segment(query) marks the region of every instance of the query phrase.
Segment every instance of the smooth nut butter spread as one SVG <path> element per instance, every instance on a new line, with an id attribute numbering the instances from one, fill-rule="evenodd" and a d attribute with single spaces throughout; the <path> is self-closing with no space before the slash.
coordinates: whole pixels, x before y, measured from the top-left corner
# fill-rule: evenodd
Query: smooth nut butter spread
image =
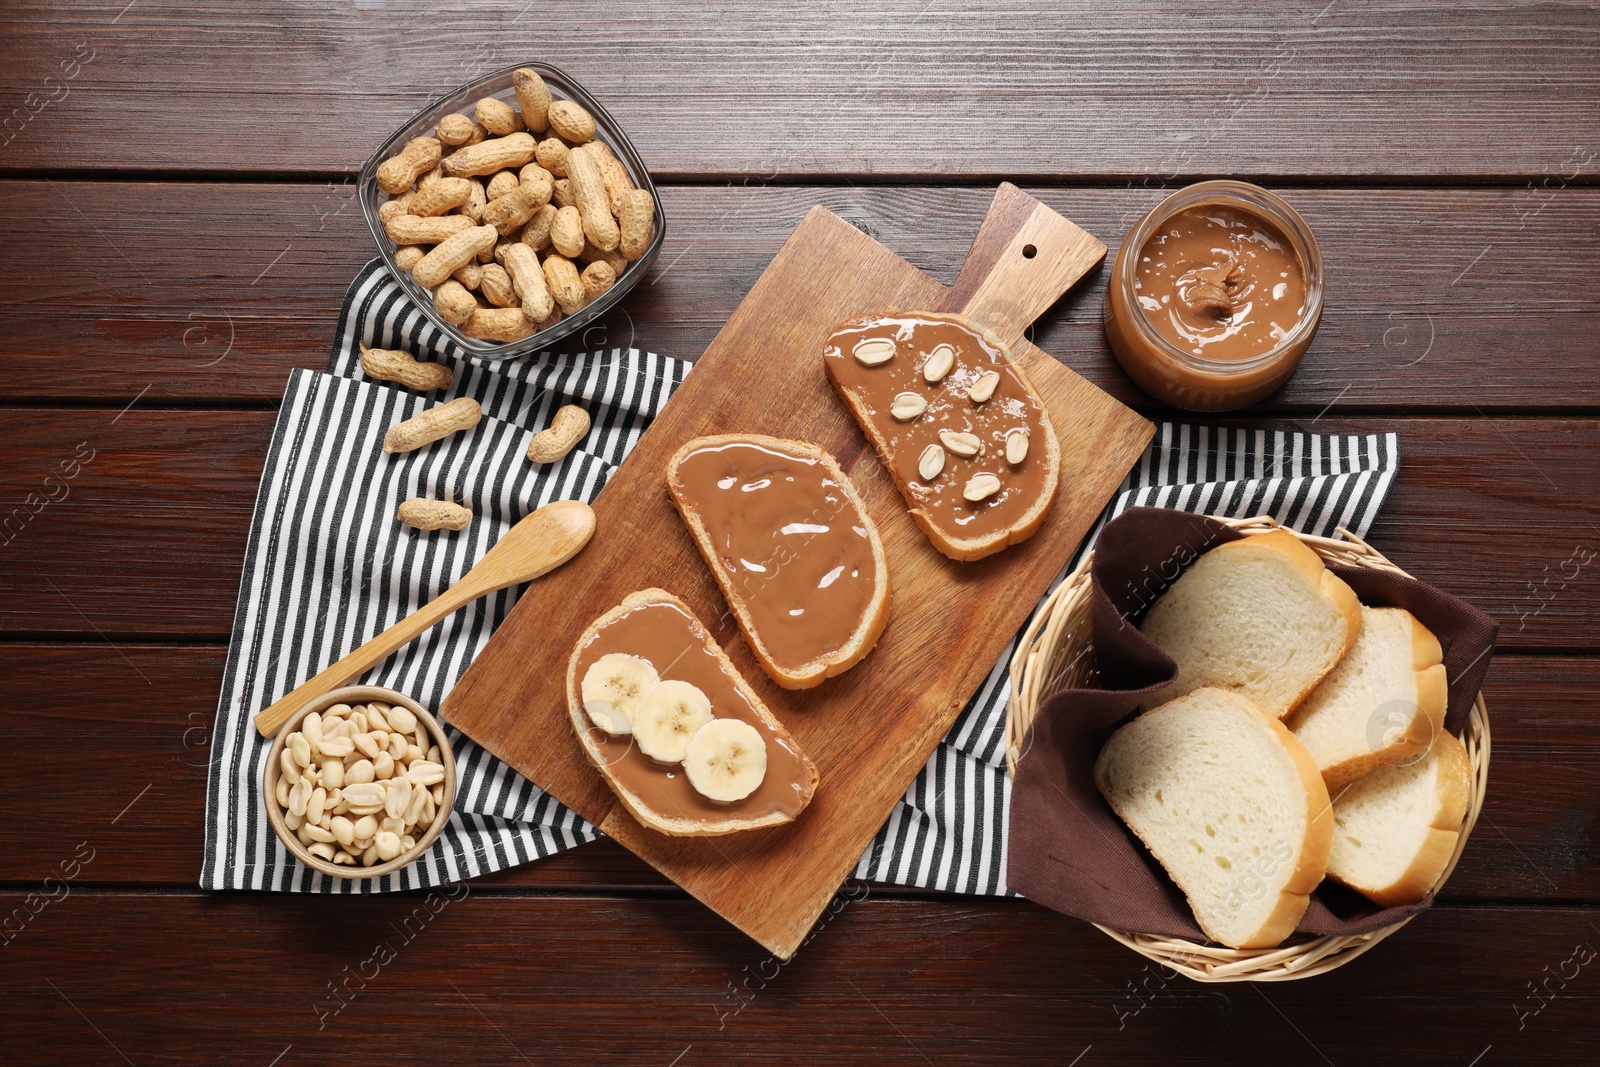
<path id="1" fill-rule="evenodd" d="M 1306 278 L 1293 246 L 1275 226 L 1260 217 L 1226 206 L 1213 204 L 1188 208 L 1165 220 L 1145 242 L 1135 268 L 1135 298 L 1152 326 L 1179 349 L 1208 359 L 1225 361 L 1256 358 L 1277 348 L 1305 314 Z"/>
<path id="2" fill-rule="evenodd" d="M 850 395 L 888 447 L 880 450 L 909 504 L 952 537 L 972 539 L 1019 523 L 1049 485 L 1043 427 L 1048 414 L 1001 347 L 957 321 L 907 314 L 862 317 L 840 324 L 824 347 L 824 364 L 837 387 Z"/>
<path id="3" fill-rule="evenodd" d="M 680 507 L 692 511 L 705 530 L 719 583 L 740 599 L 767 655 L 780 668 L 795 670 L 838 651 L 850 642 L 871 609 L 883 575 L 879 575 L 867 522 L 823 459 L 770 437 L 756 441 L 713 438 L 700 447 L 691 447 L 669 474 L 669 487 Z"/>
<path id="4" fill-rule="evenodd" d="M 707 643 L 709 636 L 698 620 L 676 604 L 659 602 L 640 605 L 602 626 L 578 651 L 577 675 L 580 679 L 597 659 L 612 652 L 641 657 L 653 666 L 661 680 L 682 680 L 698 688 L 709 698 L 715 718 L 737 718 L 754 727 L 766 743 L 767 769 L 761 784 L 745 799 L 726 803 L 707 799 L 690 784 L 681 765 L 660 763 L 641 753 L 630 735 L 614 736 L 592 726 L 588 733 L 611 774 L 652 809 L 666 816 L 723 821 L 732 818 L 757 818 L 778 812 L 794 817 L 806 806 L 806 778 L 800 753 L 792 741 L 779 735 L 755 710 L 723 668 L 721 660 Z"/>

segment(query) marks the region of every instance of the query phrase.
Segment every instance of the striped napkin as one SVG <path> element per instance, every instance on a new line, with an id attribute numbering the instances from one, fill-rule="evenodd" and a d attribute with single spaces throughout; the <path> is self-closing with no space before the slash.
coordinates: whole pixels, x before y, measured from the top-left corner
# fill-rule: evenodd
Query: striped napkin
<path id="1" fill-rule="evenodd" d="M 518 519 L 553 499 L 593 499 L 689 371 L 688 363 L 628 348 L 487 364 L 472 360 L 426 320 L 377 260 L 361 270 L 345 300 L 326 373 L 298 370 L 290 376 L 258 492 L 213 738 L 201 887 L 358 894 L 436 886 L 541 858 L 599 837 L 594 827 L 446 724 L 459 769 L 459 789 L 446 829 L 422 858 L 398 873 L 361 881 L 328 878 L 292 860 L 266 821 L 258 786 L 270 743 L 255 732 L 250 717 L 289 689 L 446 590 Z M 1141 504 L 1236 516 L 1266 513 L 1301 531 L 1330 535 L 1338 525 L 1364 535 L 1399 466 L 1396 435 L 1341 437 L 1164 425 L 1101 521 Z M 1009 647 L 857 865 L 859 878 L 966 893 L 1005 895 L 1005 827 L 1009 804 L 1003 745 Z M 360 680 L 413 694 L 436 709 L 516 601 L 515 589 L 494 594 L 453 615 Z M 392 423 L 454 396 L 472 396 L 484 407 L 477 431 L 402 456 L 383 454 L 381 437 Z M 455 370 L 451 391 L 425 397 L 364 378 L 357 346 L 402 348 Z M 528 440 L 566 403 L 582 404 L 593 417 L 589 435 L 558 465 L 533 465 L 524 459 Z M 468 503 L 478 517 L 460 534 L 420 534 L 393 521 L 397 503 L 418 495 Z"/>

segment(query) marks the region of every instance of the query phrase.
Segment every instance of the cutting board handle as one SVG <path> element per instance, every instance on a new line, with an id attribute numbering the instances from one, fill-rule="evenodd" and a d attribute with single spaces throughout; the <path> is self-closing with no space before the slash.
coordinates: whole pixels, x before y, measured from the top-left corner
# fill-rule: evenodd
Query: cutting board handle
<path id="1" fill-rule="evenodd" d="M 1011 183 L 1001 183 L 954 286 L 948 292 L 939 310 L 965 314 L 997 332 L 1008 344 L 1019 340 L 1029 326 L 1106 255 L 1105 244 Z"/>

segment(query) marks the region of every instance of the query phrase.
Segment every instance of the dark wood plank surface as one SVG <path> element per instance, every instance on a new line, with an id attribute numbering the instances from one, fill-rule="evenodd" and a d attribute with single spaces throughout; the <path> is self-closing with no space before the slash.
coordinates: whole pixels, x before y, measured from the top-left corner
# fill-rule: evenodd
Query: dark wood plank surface
<path id="1" fill-rule="evenodd" d="M 0 211 L 17 235 L 0 277 L 22 313 L 0 339 L 0 400 L 98 400 L 112 405 L 216 402 L 266 404 L 280 396 L 290 367 L 325 367 L 339 308 L 353 273 L 375 253 L 348 185 L 21 181 L 0 184 Z M 1600 408 L 1600 377 L 1570 373 L 1592 355 L 1600 324 L 1600 281 L 1589 260 L 1566 250 L 1600 241 L 1600 188 L 1405 189 L 1383 191 L 1293 187 L 1282 190 L 1316 228 L 1328 272 L 1329 302 L 1318 337 L 1296 377 L 1258 410 L 1316 413 L 1328 408 L 1414 413 L 1420 410 Z M 567 343 L 582 349 L 634 343 L 681 359 L 697 357 L 807 210 L 819 201 L 942 282 L 952 282 L 993 193 L 992 187 L 778 187 L 671 186 L 663 193 L 669 233 L 655 272 L 604 323 Z M 1123 402 L 1148 412 L 1159 407 L 1129 381 L 1106 350 L 1100 320 L 1107 271 L 1102 267 L 1039 321 L 1032 340 Z M 1159 190 L 1034 187 L 1027 190 L 1115 247 L 1136 219 L 1162 196 Z M 86 240 L 62 242 L 52 235 L 84 232 Z M 227 208 L 197 214 L 196 203 Z"/>
<path id="2" fill-rule="evenodd" d="M 53 798 L 50 820 L 19 821 L 7 830 L 7 847 L 0 851 L 0 884 L 36 883 L 55 872 L 63 844 L 108 833 L 127 846 L 101 852 L 83 880 L 101 886 L 192 885 L 200 869 L 206 762 L 225 648 L 122 643 L 85 661 L 83 646 L 19 642 L 0 645 L 0 677 L 8 678 L 14 702 L 32 713 L 0 717 L 0 751 L 29 752 L 33 774 L 0 777 L 0 811 L 22 810 L 42 791 Z M 1485 691 L 1493 719 L 1493 774 L 1485 815 L 1443 896 L 1450 902 L 1600 901 L 1600 872 L 1590 860 L 1592 826 L 1600 807 L 1600 675 L 1590 657 L 1503 654 L 1493 663 Z M 474 886 L 556 889 L 671 889 L 661 876 L 610 841 L 601 841 L 476 882 Z M 122 738 L 116 747 L 96 744 L 96 739 L 115 732 Z M 107 784 L 91 791 L 77 787 L 85 779 Z M 99 700 L 84 700 L 84 692 L 106 694 Z"/>
<path id="3" fill-rule="evenodd" d="M 782 966 L 691 900 L 597 898 L 505 899 L 458 884 L 452 894 L 326 898 L 140 893 L 93 897 L 69 884 L 54 902 L 0 894 L 0 915 L 38 907 L 8 945 L 0 987 L 12 1018 L 27 1017 L 26 1037 L 7 1043 L 7 1064 L 194 1062 L 193 1049 L 223 1050 L 233 1063 L 328 1063 L 761 1064 L 1097 1063 L 1360 1064 L 1480 1062 L 1571 1067 L 1600 1056 L 1591 909 L 1440 906 L 1373 950 L 1370 958 L 1309 982 L 1197 987 L 1162 972 L 1087 925 L 1024 902 L 906 901 L 858 887 L 837 899 L 821 933 Z M 86 874 L 115 846 L 94 844 Z M 150 965 L 202 953 L 207 964 Z"/>
<path id="4" fill-rule="evenodd" d="M 1600 571 L 1600 269 L 1600 9 L 1593 2 L 1182 6 L 843 0 L 805 8 L 736 3 L 705 11 L 663 0 L 292 6 L 148 1 L 65 7 L 28 0 L 0 9 L 1 280 L 10 309 L 0 353 L 0 669 L 13 697 L 0 721 L 0 812 L 8 828 L 0 859 L 0 1060 L 9 1063 L 585 1062 L 704 1063 L 1446 1063 L 1467 1067 L 1595 1061 L 1600 890 L 1593 843 L 1600 830 Z M 1163 190 L 1213 175 L 1264 179 L 1301 208 L 1320 237 L 1329 273 L 1329 310 L 1306 363 L 1282 393 L 1241 416 L 1247 425 L 1402 435 L 1403 470 L 1371 537 L 1377 548 L 1499 618 L 1502 648 L 1486 683 L 1495 736 L 1487 809 L 1439 905 L 1364 959 L 1304 983 L 1200 987 L 1164 972 L 1082 924 L 1028 904 L 857 886 L 790 966 L 776 961 L 605 840 L 438 895 L 353 899 L 198 893 L 205 764 L 251 504 L 285 375 L 324 364 L 348 279 L 372 255 L 350 179 L 387 132 L 446 87 L 527 57 L 563 65 L 616 112 L 662 185 L 669 240 L 652 277 L 577 348 L 632 344 L 691 359 L 704 348 L 808 207 L 821 202 L 943 282 L 951 281 L 997 181 L 1014 180 L 1113 247 Z M 1101 270 L 1042 319 L 1031 339 L 1098 385 L 1155 418 L 1180 418 L 1135 390 L 1103 348 Z M 354 974 L 341 1011 L 326 987 Z"/>
<path id="5" fill-rule="evenodd" d="M 394 128 L 443 92 L 499 67 L 536 58 L 565 68 L 614 112 L 657 174 L 795 179 L 823 175 L 879 180 L 939 177 L 1182 177 L 1196 174 L 1509 177 L 1536 181 L 1570 171 L 1574 149 L 1590 174 L 1600 136 L 1600 28 L 1589 5 L 1454 3 L 1445 19 L 1437 7 L 1398 3 L 1282 5 L 1258 0 L 1204 12 L 1171 1 L 1119 10 L 1085 0 L 974 6 L 949 0 L 857 0 L 802 9 L 745 2 L 706 11 L 674 2 L 533 4 L 522 0 L 386 5 L 382 8 L 157 2 L 62 8 L 37 1 L 6 5 L 0 28 L 11 56 L 0 77 L 0 99 L 16 101 L 0 168 L 352 173 Z"/>
<path id="6" fill-rule="evenodd" d="M 146 410 L 137 404 L 125 412 L 107 408 L 0 408 L 0 494 L 21 506 L 32 492 L 45 501 L 21 507 L 27 521 L 5 548 L 16 578 L 0 587 L 0 634 L 102 637 L 169 634 L 224 640 L 231 625 L 255 490 L 275 416 L 269 411 Z M 1600 570 L 1586 563 L 1600 548 L 1600 483 L 1595 478 L 1600 426 L 1594 419 L 1496 416 L 1469 420 L 1328 417 L 1253 421 L 1249 425 L 1327 433 L 1397 432 L 1402 444 L 1402 473 L 1371 534 L 1374 544 L 1424 580 L 1435 581 L 1502 620 L 1503 647 L 1585 649 L 1600 645 L 1600 616 L 1591 609 L 1600 588 Z M 45 483 L 61 462 L 90 449 L 94 457 L 68 482 Z"/>

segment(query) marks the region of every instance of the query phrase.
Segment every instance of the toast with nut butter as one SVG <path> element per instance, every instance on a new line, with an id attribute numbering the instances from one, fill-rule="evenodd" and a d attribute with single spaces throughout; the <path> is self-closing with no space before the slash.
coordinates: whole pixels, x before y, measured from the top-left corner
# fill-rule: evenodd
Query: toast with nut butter
<path id="1" fill-rule="evenodd" d="M 853 667 L 872 650 L 888 619 L 889 571 L 881 538 L 858 494 L 831 454 L 813 444 L 754 434 L 731 434 L 698 438 L 685 444 L 668 460 L 668 493 L 716 580 L 746 640 L 766 674 L 788 690 L 810 688 Z"/>
<path id="2" fill-rule="evenodd" d="M 823 360 L 832 384 L 876 450 L 921 529 L 938 550 L 959 562 L 981 559 L 1027 539 L 1039 529 L 1057 493 L 1060 463 L 1059 443 L 1041 398 L 1005 343 L 992 331 L 959 314 L 905 312 L 854 318 L 837 326 L 824 347 Z"/>

